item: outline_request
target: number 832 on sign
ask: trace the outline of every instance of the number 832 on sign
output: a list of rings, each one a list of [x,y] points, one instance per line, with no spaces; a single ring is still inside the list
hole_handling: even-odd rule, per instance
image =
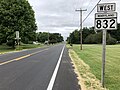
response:
[[[98,18],[95,18],[95,30],[105,30],[103,29],[110,30],[116,30],[117,28],[117,17],[110,17],[112,16],[108,17],[108,15],[104,16],[106,15],[99,15],[100,18],[96,17]],[[103,16],[103,18],[100,17]],[[116,15],[115,14],[115,16],[116,16]]]

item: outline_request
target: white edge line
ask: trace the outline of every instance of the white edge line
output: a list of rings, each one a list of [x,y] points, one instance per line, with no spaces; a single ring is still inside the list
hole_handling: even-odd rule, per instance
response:
[[[47,88],[47,90],[52,90],[54,84],[57,74],[60,64],[62,57],[65,46],[65,44],[62,50],[58,61],[54,71],[51,79]]]

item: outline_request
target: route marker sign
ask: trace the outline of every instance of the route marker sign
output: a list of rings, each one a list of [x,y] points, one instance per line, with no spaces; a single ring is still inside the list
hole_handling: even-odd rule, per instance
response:
[[[105,30],[103,29],[110,30],[116,30],[117,28],[117,12],[113,12],[111,13],[96,13],[95,16],[95,29],[98,30]]]
[[[104,11],[109,12],[117,10],[116,9],[116,4],[114,3],[104,3],[102,4],[98,4],[97,7],[97,12],[106,12]]]
[[[107,30],[112,30],[117,29],[117,12],[113,12],[116,10],[116,4],[114,3],[106,3],[102,4],[98,4],[97,7],[97,12],[101,12],[100,13],[96,13],[95,16],[95,30],[102,30],[103,34],[103,38],[102,43],[103,41],[102,56],[102,62],[101,77],[101,82],[103,87],[104,87],[105,79],[104,81],[105,77],[105,69],[106,55],[106,34]]]

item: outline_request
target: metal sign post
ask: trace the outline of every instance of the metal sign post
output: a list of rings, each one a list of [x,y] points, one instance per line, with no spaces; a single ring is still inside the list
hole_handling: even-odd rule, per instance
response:
[[[104,81],[105,73],[105,67],[106,55],[106,34],[107,30],[105,28],[103,31],[103,44],[102,57],[102,66],[101,79],[102,86],[104,87],[104,83],[105,79]]]
[[[106,36],[107,30],[116,30],[117,28],[117,12],[114,12],[116,8],[116,4],[114,3],[104,3],[102,4],[98,4],[97,7],[97,12],[102,12],[100,13],[96,13],[95,16],[95,30],[102,30],[103,32],[103,41],[102,56],[102,62],[101,77],[101,81],[103,88],[105,85],[105,68],[106,54]]]
[[[19,38],[20,40],[19,35],[19,31],[16,31],[16,37],[18,48],[19,50]]]

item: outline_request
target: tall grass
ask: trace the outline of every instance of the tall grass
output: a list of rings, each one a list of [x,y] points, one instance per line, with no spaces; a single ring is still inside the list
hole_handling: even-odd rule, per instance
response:
[[[106,61],[105,76],[105,84],[106,88],[108,88],[110,90],[120,90],[120,45],[107,45],[106,48]],[[100,80],[101,78],[101,72],[102,56],[102,45],[83,45],[83,49],[81,52],[80,47],[79,45],[73,45],[73,50],[78,54],[79,58],[81,58],[84,62],[90,66],[90,69],[93,74]]]

